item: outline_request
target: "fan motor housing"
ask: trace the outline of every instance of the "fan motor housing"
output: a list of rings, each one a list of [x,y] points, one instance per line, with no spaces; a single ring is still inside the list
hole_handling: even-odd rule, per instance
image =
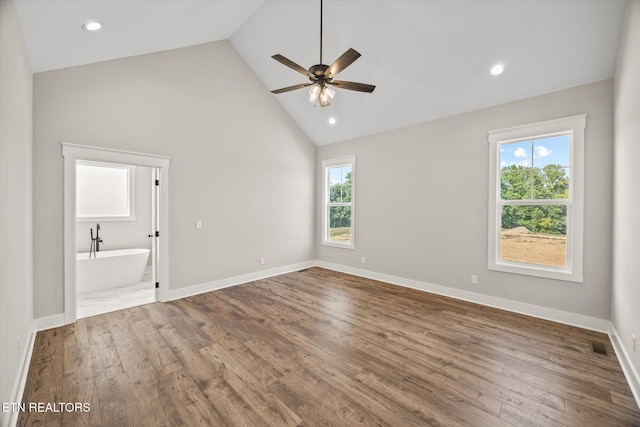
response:
[[[323,78],[324,76],[325,71],[329,68],[329,66],[324,64],[317,64],[310,67],[309,70],[316,78],[317,79]],[[310,78],[311,81],[315,81],[314,80]],[[327,80],[331,80],[326,78],[325,78]]]

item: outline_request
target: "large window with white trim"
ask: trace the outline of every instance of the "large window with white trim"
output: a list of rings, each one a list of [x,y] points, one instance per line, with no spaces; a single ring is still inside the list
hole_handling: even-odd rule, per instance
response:
[[[490,150],[489,269],[494,270],[578,282],[582,282],[583,188],[584,131],[587,116],[583,115],[490,132],[489,137]]]
[[[323,244],[327,245],[352,249],[355,248],[354,238],[355,222],[355,170],[356,160],[354,156],[322,161],[323,175]]]
[[[105,221],[130,221],[135,220],[135,166],[78,160],[76,164],[76,220],[80,222]]]

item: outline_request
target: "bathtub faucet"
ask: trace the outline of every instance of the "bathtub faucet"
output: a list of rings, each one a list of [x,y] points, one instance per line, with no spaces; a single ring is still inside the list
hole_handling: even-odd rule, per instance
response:
[[[91,228],[90,231],[91,241],[90,239],[90,244],[89,259],[91,259],[93,254],[94,259],[95,258],[97,258],[95,251],[95,239],[93,235],[93,228]]]
[[[95,242],[96,240],[95,250],[96,252],[100,251],[100,244],[104,242],[103,241],[99,236],[100,226],[99,222],[96,226],[96,235]]]
[[[91,258],[93,253],[93,258],[97,258],[96,253],[99,249],[100,243],[103,243],[102,239],[99,236],[100,225],[98,223],[96,229],[96,234],[95,239],[93,233],[93,228],[90,229],[91,243],[89,255],[89,258]]]

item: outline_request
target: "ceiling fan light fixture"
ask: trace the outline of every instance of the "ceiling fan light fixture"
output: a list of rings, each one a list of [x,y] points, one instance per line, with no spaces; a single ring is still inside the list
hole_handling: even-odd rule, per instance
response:
[[[314,105],[318,104],[322,107],[330,105],[331,101],[335,96],[335,91],[330,87],[325,84],[319,82],[312,85],[309,91],[309,102],[313,103]]]
[[[321,91],[319,97],[321,107],[324,107],[330,105],[331,101],[335,96],[335,91],[331,88],[327,86],[324,86]]]
[[[312,85],[309,91],[309,102],[315,104],[317,101],[321,91],[321,86],[317,83]]]

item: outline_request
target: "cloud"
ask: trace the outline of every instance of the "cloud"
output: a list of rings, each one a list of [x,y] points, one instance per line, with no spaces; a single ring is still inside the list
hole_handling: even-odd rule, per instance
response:
[[[519,147],[515,150],[514,155],[516,157],[528,157],[526,149],[522,147]]]
[[[545,157],[549,156],[552,152],[553,151],[543,146],[540,145],[535,147],[535,152],[537,157]]]

